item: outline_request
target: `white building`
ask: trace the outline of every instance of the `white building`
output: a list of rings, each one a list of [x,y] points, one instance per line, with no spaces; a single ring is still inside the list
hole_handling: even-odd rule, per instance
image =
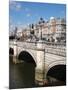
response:
[[[64,41],[66,37],[66,24],[65,19],[59,18],[61,19],[57,19],[53,17],[52,16],[48,22],[46,22],[39,24],[35,25],[38,27],[33,31],[35,31],[35,35],[39,38],[41,35],[42,33],[42,40],[44,38],[46,40],[50,39],[48,40],[52,41],[53,38],[55,42],[56,41]],[[40,27],[40,25],[41,25],[41,26]]]
[[[39,39],[43,39],[47,41],[51,41],[52,43],[52,41],[56,42],[57,41],[58,42],[67,40],[66,39],[66,23],[65,19],[59,18],[58,19],[53,17],[51,17],[49,21],[44,21],[43,18],[39,18],[41,19],[35,24],[34,24],[33,28],[31,27],[26,27],[25,29],[21,28],[18,28],[17,32],[17,36],[20,37],[24,34],[25,36],[26,34],[27,38],[33,37],[39,40]]]

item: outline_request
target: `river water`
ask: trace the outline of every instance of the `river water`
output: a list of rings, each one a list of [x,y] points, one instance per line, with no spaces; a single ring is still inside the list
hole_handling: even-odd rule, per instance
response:
[[[20,63],[14,64],[12,61],[12,57],[10,57],[9,68],[9,73],[10,71],[9,78],[9,88],[24,88],[35,87],[35,65],[33,63],[29,63],[23,62],[25,63]]]
[[[11,55],[9,58],[10,62],[9,60],[9,88],[11,89],[22,88],[26,88],[39,87],[39,85],[36,85],[35,82],[35,65],[32,63],[28,63],[26,62],[14,64],[13,62],[13,58]],[[60,81],[56,83],[51,82],[53,83],[48,82],[50,83],[47,85],[44,86],[53,86],[60,85],[58,86],[62,85],[65,85],[65,82],[62,82]],[[52,81],[52,80],[51,79],[51,81]]]

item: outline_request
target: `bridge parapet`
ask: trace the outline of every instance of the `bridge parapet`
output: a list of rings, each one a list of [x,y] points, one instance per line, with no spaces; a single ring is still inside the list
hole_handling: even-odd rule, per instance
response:
[[[60,56],[64,56],[65,58],[66,54],[66,49],[61,48],[63,49],[59,48],[61,49],[57,48],[46,48],[45,51],[47,53],[55,54]]]
[[[10,41],[9,44],[15,46],[22,47],[28,49],[40,50],[38,49],[43,50],[44,48],[46,53],[50,53],[63,56],[66,56],[66,49],[64,45],[61,45],[61,46],[57,44],[57,47],[55,44],[53,47],[52,43],[50,46],[49,44],[51,43],[46,44],[48,43],[38,42],[26,42],[14,41]]]
[[[25,48],[36,48],[37,44],[36,43],[24,42],[20,42],[16,41],[18,42],[14,41],[10,41],[9,43],[10,45],[14,45]]]
[[[21,45],[22,47],[22,45],[35,46],[36,47],[38,43],[40,45],[41,43],[44,48],[46,47],[57,48],[65,48],[67,46],[65,44],[59,43],[61,44],[57,43],[47,42],[38,42],[40,41],[33,42],[23,41],[25,42],[21,41],[10,41],[9,44],[15,44],[16,42],[17,45]]]

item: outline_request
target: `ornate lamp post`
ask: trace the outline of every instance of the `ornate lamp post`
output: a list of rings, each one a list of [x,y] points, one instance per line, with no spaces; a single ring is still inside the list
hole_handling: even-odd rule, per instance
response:
[[[32,40],[34,33],[34,24],[30,24],[32,25],[29,25],[30,29],[30,34]]]
[[[40,36],[39,34],[39,40],[42,40],[42,30],[43,24],[46,22],[42,19],[44,18],[40,18],[39,25],[40,27],[39,32]]]

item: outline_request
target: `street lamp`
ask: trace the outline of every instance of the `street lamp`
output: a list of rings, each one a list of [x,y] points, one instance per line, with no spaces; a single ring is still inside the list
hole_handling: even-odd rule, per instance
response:
[[[42,40],[42,30],[43,24],[46,22],[42,19],[44,18],[40,18],[39,24],[40,28],[40,35],[39,39]]]
[[[31,41],[34,35],[34,24],[30,24],[29,27],[30,27],[30,31]]]

